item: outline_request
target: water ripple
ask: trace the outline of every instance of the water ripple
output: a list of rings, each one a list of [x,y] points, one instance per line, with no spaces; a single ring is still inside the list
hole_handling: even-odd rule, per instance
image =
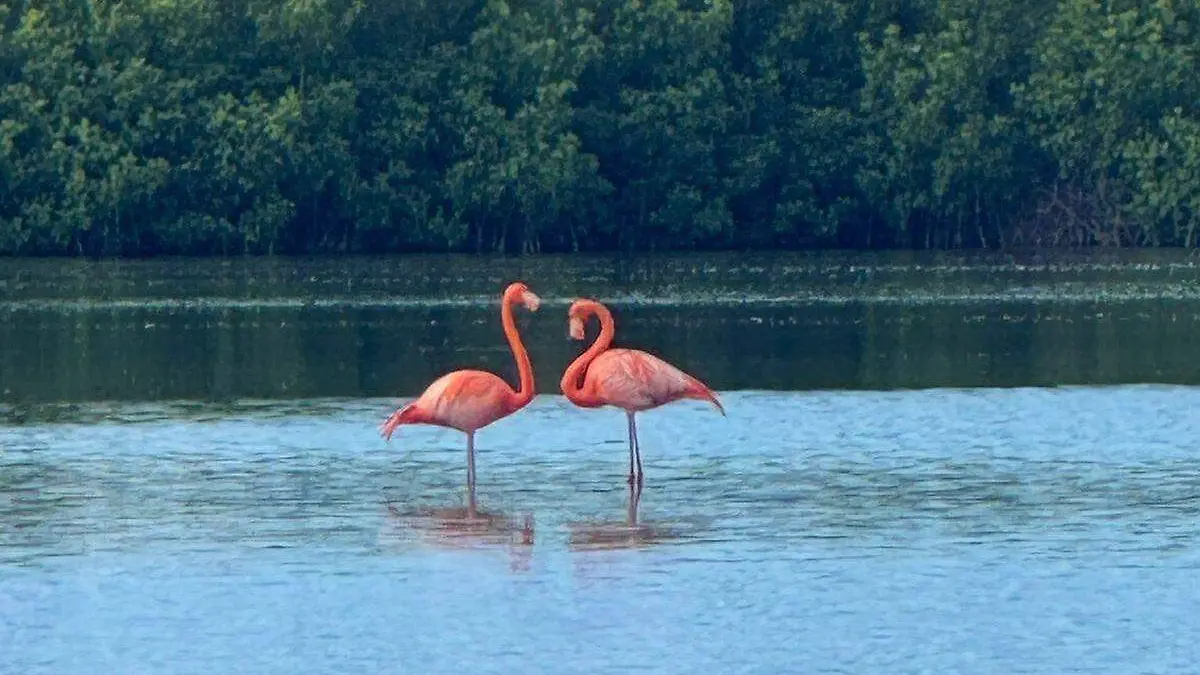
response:
[[[77,405],[55,414],[0,426],[0,635],[8,665],[20,672],[82,672],[84,660],[108,672],[128,672],[148,658],[170,672],[199,672],[215,663],[237,663],[256,672],[363,671],[420,660],[423,672],[453,672],[468,647],[478,672],[553,671],[544,661],[684,673],[709,665],[721,672],[1123,672],[1186,672],[1195,662],[1195,614],[1191,580],[1200,564],[1200,467],[1196,466],[1198,388],[1142,387],[791,393],[726,392],[727,419],[691,403],[650,412],[640,424],[647,484],[631,510],[620,412],[576,410],[559,397],[539,396],[530,408],[479,433],[479,515],[465,512],[462,435],[434,428],[406,428],[387,446],[374,429],[395,401],[375,400]],[[665,651],[682,640],[698,646],[684,655]],[[568,650],[572,635],[589,635],[588,644]]]

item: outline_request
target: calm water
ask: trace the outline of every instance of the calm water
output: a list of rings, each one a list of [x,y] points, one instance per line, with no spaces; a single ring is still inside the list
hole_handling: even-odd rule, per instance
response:
[[[1005,256],[842,255],[684,255],[636,258],[475,258],[450,256],[292,260],[81,262],[0,261],[0,403],[29,405],[63,401],[413,396],[435,377],[455,367],[485,367],[515,381],[515,369],[500,330],[497,298],[507,281],[524,279],[547,301],[538,314],[517,313],[533,358],[540,390],[554,393],[563,368],[582,348],[566,339],[565,308],[574,296],[593,296],[612,305],[618,324],[617,342],[661,353],[722,390],[892,389],[896,388],[1200,382],[1200,258],[1172,252],[1126,252],[1046,261]]]
[[[389,449],[373,432],[388,401],[310,401],[225,407],[144,405],[78,409],[76,419],[0,430],[0,641],[5,672],[305,673],[418,672],[652,672],[1055,673],[1194,673],[1199,648],[1200,470],[1196,462],[1200,390],[1172,386],[872,393],[729,393],[727,420],[690,403],[650,413],[641,426],[647,476],[636,528],[627,528],[623,418],[619,412],[579,411],[550,396],[480,434],[480,507],[510,517],[514,529],[485,536],[450,535],[447,522],[400,516],[463,504],[462,436],[432,429],[407,429]]]
[[[830,256],[676,257],[639,261],[431,259],[220,263],[0,264],[0,673],[597,673],[1193,673],[1200,658],[1200,420],[1199,270],[1188,258],[1125,253],[1118,261],[1058,262],[892,256],[871,262]],[[580,348],[564,338],[566,301],[579,293],[613,300],[624,342],[650,347],[721,388],[729,417],[690,402],[652,411],[639,424],[647,482],[640,496],[628,493],[624,415],[575,409],[554,393],[561,368]],[[397,403],[447,367],[482,366],[512,377],[491,295],[518,276],[548,300],[540,313],[522,318],[543,392],[529,408],[479,433],[479,504],[487,517],[464,521],[464,439],[454,431],[408,427],[386,445],[375,428]]]

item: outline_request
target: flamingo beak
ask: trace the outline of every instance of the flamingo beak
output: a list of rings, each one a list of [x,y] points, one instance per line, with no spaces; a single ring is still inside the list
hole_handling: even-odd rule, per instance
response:
[[[526,290],[521,293],[521,302],[531,311],[536,312],[539,308],[541,302],[539,296],[528,290]]]
[[[584,324],[582,319],[575,317],[569,317],[569,333],[571,338],[575,340],[582,340],[585,336]]]

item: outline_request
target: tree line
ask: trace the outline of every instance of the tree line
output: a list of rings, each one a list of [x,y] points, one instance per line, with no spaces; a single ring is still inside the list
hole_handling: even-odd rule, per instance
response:
[[[0,253],[12,255],[120,255],[446,251],[524,252],[749,248],[987,248],[1033,246],[1196,246],[1200,216],[1200,4],[1166,0],[0,0]]]

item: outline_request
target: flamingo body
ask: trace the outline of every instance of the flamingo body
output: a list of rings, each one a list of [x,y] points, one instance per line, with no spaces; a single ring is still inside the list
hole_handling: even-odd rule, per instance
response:
[[[582,407],[595,407],[606,404],[631,412],[645,411],[682,399],[693,399],[711,402],[724,415],[723,407],[714,393],[702,382],[656,356],[640,350],[616,348],[601,352],[587,368],[583,383],[584,398],[574,401]]]
[[[441,376],[428,386],[418,398],[389,417],[381,428],[382,435],[388,440],[399,425],[418,423],[446,427],[467,433],[476,431],[516,411],[511,403],[517,394],[503,379],[490,372],[469,369],[455,371]]]
[[[643,480],[635,417],[637,413],[683,399],[695,399],[711,402],[724,417],[725,411],[716,394],[703,382],[661,359],[643,351],[623,348],[610,349],[615,330],[612,315],[604,305],[593,300],[581,299],[574,302],[568,311],[570,336],[574,339],[583,340],[585,321],[593,315],[599,316],[601,331],[596,341],[566,369],[559,385],[567,399],[579,407],[594,408],[609,405],[623,409],[627,414],[630,454],[629,484],[641,484]]]

